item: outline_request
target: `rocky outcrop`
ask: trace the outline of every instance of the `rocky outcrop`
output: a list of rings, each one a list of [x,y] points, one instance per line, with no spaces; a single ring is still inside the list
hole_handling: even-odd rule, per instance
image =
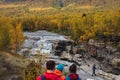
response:
[[[99,70],[98,73],[100,75],[106,79],[107,80],[120,80],[120,75],[114,75],[110,73],[107,73],[101,70]]]
[[[107,45],[105,46],[104,47],[104,42],[101,42],[90,40],[88,43],[86,50],[88,51],[87,56],[94,58],[100,62],[101,68],[102,70],[108,72],[108,73],[112,73],[118,75],[120,74],[120,52],[118,52],[117,48],[113,47],[113,44],[109,42],[105,44]]]
[[[116,58],[112,60],[112,65],[115,67],[113,68],[117,68],[120,69],[120,59],[116,59]]]

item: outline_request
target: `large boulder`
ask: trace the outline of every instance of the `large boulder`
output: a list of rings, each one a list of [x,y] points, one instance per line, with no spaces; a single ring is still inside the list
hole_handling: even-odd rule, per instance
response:
[[[113,80],[120,80],[120,75],[116,76],[115,76]]]
[[[116,58],[112,60],[112,65],[116,68],[120,69],[120,59],[116,59]]]
[[[65,58],[69,60],[72,60],[72,56],[68,53],[65,52],[67,51],[63,51],[63,52],[60,57],[60,58],[64,58],[65,60]]]

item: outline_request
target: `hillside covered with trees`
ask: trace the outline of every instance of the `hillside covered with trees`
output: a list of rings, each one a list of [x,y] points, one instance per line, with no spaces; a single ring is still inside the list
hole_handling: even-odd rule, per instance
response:
[[[46,30],[59,33],[65,35],[71,36],[75,41],[77,43],[80,41],[87,41],[92,38],[93,39],[99,39],[105,42],[110,41],[115,42],[115,43],[118,47],[120,44],[117,44],[118,41],[119,43],[120,37],[120,9],[119,0],[71,0],[17,0],[17,2],[13,2],[16,0],[0,0],[1,1],[0,8],[0,33],[0,49],[5,50],[11,50],[11,48],[15,50],[19,49],[19,48],[23,41],[23,31],[29,31]],[[99,5],[96,4],[99,3]],[[6,35],[6,36],[3,35],[7,34]],[[19,30],[21,31],[16,31]],[[20,35],[22,36],[17,36]]]
[[[99,3],[103,2],[107,4],[107,3],[112,5],[109,6],[105,5],[99,5],[97,6],[88,4],[90,3],[96,4],[92,2],[94,2],[94,0],[68,0],[70,1],[64,0],[40,0],[27,0],[30,2],[21,2],[15,3],[10,0],[8,0],[12,3],[1,3],[0,8],[0,23],[1,27],[0,32],[1,30],[0,36],[1,34],[0,43],[1,49],[4,48],[2,49],[10,48],[9,44],[11,44],[11,40],[10,37],[16,36],[14,35],[11,36],[11,32],[16,29],[11,29],[14,28],[18,29],[17,26],[21,26],[21,28],[25,31],[47,30],[49,31],[56,32],[62,34],[71,36],[75,41],[80,41],[78,40],[84,41],[90,39],[90,38],[99,39],[106,41],[119,41],[120,32],[119,27],[120,29],[120,5],[116,5],[119,4],[119,0],[96,0],[97,3]],[[45,7],[46,3],[48,5],[54,3],[54,1],[56,5],[56,1],[59,2],[59,6],[56,7],[48,6]],[[87,4],[81,5],[79,4],[83,3],[87,3]],[[7,36],[2,36],[5,32]],[[2,2],[6,2],[6,0],[1,0]],[[17,33],[22,35],[24,35],[21,33]],[[12,43],[15,43],[13,40]],[[40,2],[41,4],[41,5],[39,4]],[[37,4],[39,5],[34,5]],[[2,46],[5,45],[4,47]]]
[[[12,39],[13,37],[16,38],[14,34],[12,34],[13,31],[14,33],[16,29],[20,30],[22,28],[25,31],[29,31],[46,30],[70,36],[77,42],[80,40],[81,41],[86,41],[90,39],[91,38],[95,39],[99,39],[105,41],[119,42],[120,38],[120,29],[119,31],[120,25],[120,9],[111,10],[97,11],[92,10],[88,11],[80,11],[80,12],[77,10],[71,11],[73,10],[64,10],[64,8],[58,9],[53,8],[49,9],[41,8],[41,10],[40,11],[35,9],[36,10],[32,9],[25,12],[22,11],[18,12],[17,11],[13,13],[11,9],[8,13],[3,12],[5,11],[0,11],[0,12],[2,16],[0,18],[0,32],[1,30],[0,37],[0,49],[4,49],[11,48],[7,45],[11,44],[10,39],[11,41],[10,36]],[[22,36],[23,34],[18,32],[17,34],[19,35],[20,33],[21,37],[19,38],[23,38]],[[19,43],[17,42],[16,42],[12,41],[12,43]],[[18,27],[18,29],[17,26],[21,26],[21,28]],[[3,35],[6,34],[6,36]],[[6,14],[3,14],[4,13]],[[13,28],[15,29],[12,29]]]

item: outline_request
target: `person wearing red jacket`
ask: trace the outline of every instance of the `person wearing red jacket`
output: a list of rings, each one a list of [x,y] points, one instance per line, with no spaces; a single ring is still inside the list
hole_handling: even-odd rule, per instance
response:
[[[69,74],[66,78],[66,80],[81,80],[81,79],[77,73],[76,74],[77,68],[78,67],[74,64],[72,64],[69,68],[70,73]]]
[[[49,60],[51,61],[47,61],[46,66],[47,71],[42,75],[37,77],[37,79],[35,80],[63,80],[59,77],[61,76],[59,76],[54,73],[55,67],[55,61]]]

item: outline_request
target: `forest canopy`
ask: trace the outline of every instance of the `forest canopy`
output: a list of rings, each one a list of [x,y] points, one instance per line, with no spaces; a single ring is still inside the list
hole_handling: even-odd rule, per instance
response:
[[[13,30],[20,31],[20,33],[16,33],[20,36],[21,43],[18,44],[22,44],[23,36],[23,31],[29,31],[46,30],[59,33],[65,35],[71,36],[76,42],[79,41],[87,41],[90,39],[97,39],[105,41],[109,41],[118,42],[120,39],[120,9],[119,5],[115,6],[112,5],[110,8],[110,6],[102,5],[104,6],[85,5],[80,5],[70,4],[66,6],[54,7],[42,7],[39,5],[33,6],[34,2],[30,4],[23,3],[19,3],[9,4],[0,5],[0,49],[2,50],[4,49],[9,50],[11,47],[11,40],[15,35],[10,31],[16,32]],[[18,26],[20,26],[19,28],[15,28]],[[14,40],[13,42],[15,46],[15,44]],[[14,37],[16,39],[17,35],[16,37]],[[15,30],[18,29],[20,30]],[[3,35],[5,34],[6,36]]]

